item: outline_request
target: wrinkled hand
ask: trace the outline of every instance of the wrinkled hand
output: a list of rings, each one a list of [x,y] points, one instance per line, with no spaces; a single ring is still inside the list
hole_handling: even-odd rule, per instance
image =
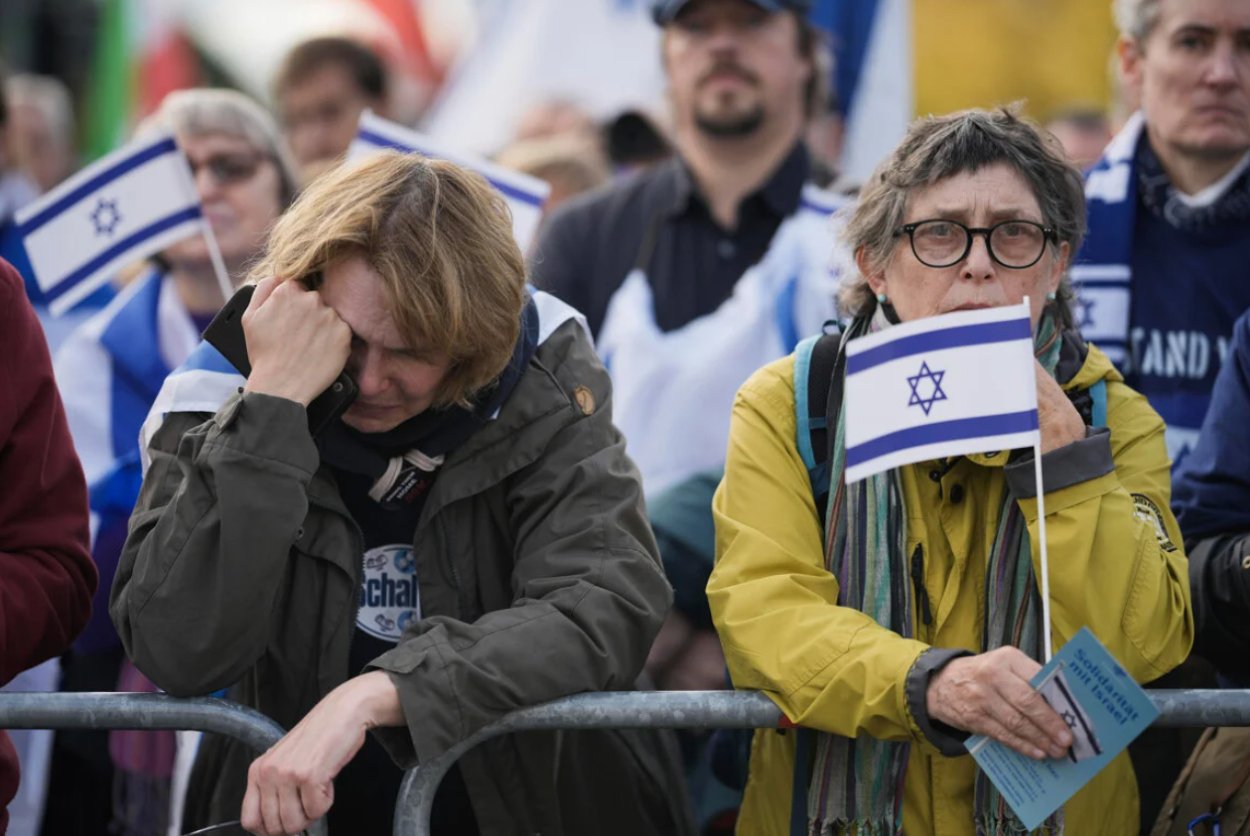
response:
[[[242,320],[249,358],[253,369],[244,390],[286,398],[306,405],[332,384],[347,363],[351,342],[351,330],[323,300],[318,292],[306,290],[300,282],[265,279],[258,283]]]
[[[244,830],[259,836],[274,836],[299,833],[328,812],[334,800],[333,779],[361,748],[368,730],[377,726],[400,725],[404,722],[397,691],[385,672],[373,671],[348,681],[327,695],[283,738],[249,767],[247,789],[240,816]]]
[[[993,738],[1026,756],[1036,759],[1063,757],[1073,742],[1071,733],[1061,718],[1029,684],[1029,680],[1041,668],[1039,664],[1014,647],[1004,647],[978,655],[954,659],[931,678],[927,692],[927,706],[930,717],[955,728]]]
[[[1043,454],[1081,439],[1085,437],[1085,424],[1079,413],[1057,381],[1035,360],[1035,372],[1041,436],[1041,449]]]

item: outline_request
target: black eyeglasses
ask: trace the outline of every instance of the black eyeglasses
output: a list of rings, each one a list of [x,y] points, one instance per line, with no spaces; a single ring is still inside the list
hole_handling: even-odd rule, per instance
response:
[[[1041,258],[1048,240],[1056,240],[1055,229],[1036,222],[1025,220],[1007,220],[986,228],[971,228],[957,221],[942,219],[930,219],[904,225],[894,231],[894,236],[908,235],[913,253],[921,263],[934,268],[949,267],[965,259],[970,251],[974,235],[984,235],[990,257],[997,263],[1010,269],[1022,269],[1032,266]]]
[[[201,168],[206,168],[218,185],[225,186],[245,182],[251,179],[259,167],[268,157],[264,153],[256,152],[254,153],[226,153],[213,155],[199,161],[192,159],[188,154],[188,161],[191,167],[193,179],[197,176]]]

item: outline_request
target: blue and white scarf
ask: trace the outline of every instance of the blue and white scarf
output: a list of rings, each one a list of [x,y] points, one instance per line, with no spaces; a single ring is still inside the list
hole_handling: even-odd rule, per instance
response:
[[[1141,112],[1133,115],[1105,150],[1103,156],[1087,174],[1085,188],[1089,233],[1069,273],[1078,297],[1074,311],[1082,336],[1102,349],[1117,367],[1123,369],[1129,354],[1128,338],[1129,324],[1132,240],[1137,202],[1137,179],[1134,175],[1136,150],[1145,125]]]

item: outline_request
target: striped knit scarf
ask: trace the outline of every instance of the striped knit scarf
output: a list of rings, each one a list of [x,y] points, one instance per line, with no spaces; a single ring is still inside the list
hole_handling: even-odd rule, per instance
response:
[[[845,486],[845,409],[838,411],[827,519],[826,568],[839,579],[839,605],[855,608],[901,636],[914,637],[912,614],[914,605],[906,554],[905,508],[897,469]],[[853,739],[829,733],[816,733],[807,805],[809,836],[893,836],[902,832],[903,789],[910,744],[876,739],[865,735]],[[1024,517],[1008,492],[998,515],[998,526],[988,564],[983,651],[1006,645],[1017,646],[1036,659],[1041,657],[1040,604],[1032,568],[1030,542]],[[1026,832],[992,784],[978,771],[975,788],[974,815],[977,836]],[[1035,352],[1044,369],[1054,374],[1061,342],[1055,318],[1049,307],[1043,315],[1035,342]],[[880,308],[871,319],[858,319],[846,332],[846,340],[890,326]],[[1062,814],[1059,810],[1039,830],[1049,834],[1062,834]]]

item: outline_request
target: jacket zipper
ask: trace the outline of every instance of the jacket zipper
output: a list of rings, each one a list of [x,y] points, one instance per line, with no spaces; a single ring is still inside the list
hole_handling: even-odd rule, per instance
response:
[[[922,621],[925,626],[930,626],[932,622],[932,616],[930,602],[926,591],[924,579],[923,548],[921,544],[917,544],[911,559],[911,574],[916,596],[919,601]]]

